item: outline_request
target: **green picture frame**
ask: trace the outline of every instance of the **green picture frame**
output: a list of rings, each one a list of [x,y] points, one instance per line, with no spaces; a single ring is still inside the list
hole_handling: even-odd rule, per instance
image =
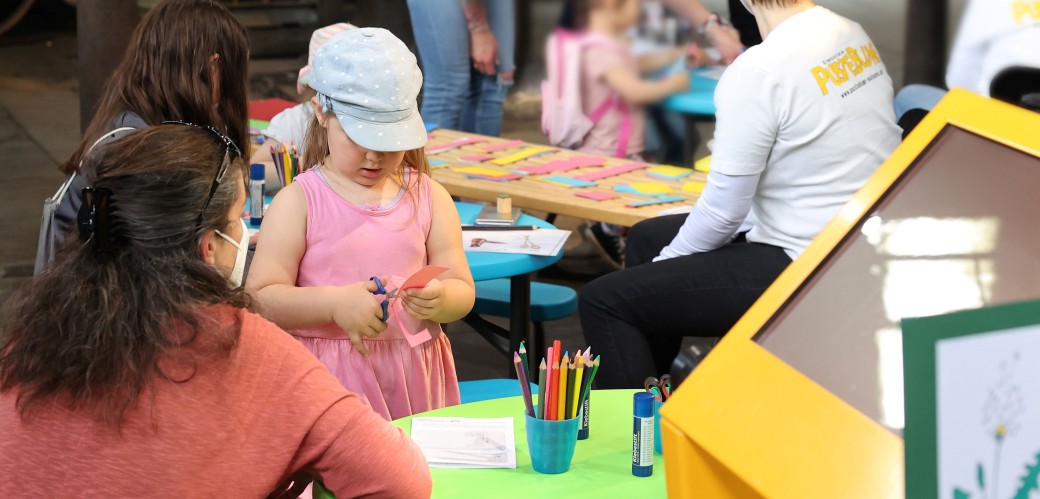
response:
[[[905,423],[904,429],[906,498],[931,498],[972,499],[991,496],[985,494],[977,496],[958,489],[949,496],[941,496],[939,474],[939,431],[937,361],[938,346],[942,340],[980,335],[989,335],[1021,330],[1036,325],[1036,334],[1040,335],[1040,300],[1007,304],[922,318],[906,318],[901,321],[903,344]],[[1040,474],[1040,442],[1036,442],[1038,451],[1023,470],[1016,490],[1003,490],[999,498],[1027,498],[1031,490],[1037,490],[1037,479]],[[984,486],[989,480],[983,466],[979,465],[976,476],[971,477],[973,485]],[[1037,379],[1031,393],[1040,393],[1040,379]],[[1035,334],[1026,329],[1025,334]]]

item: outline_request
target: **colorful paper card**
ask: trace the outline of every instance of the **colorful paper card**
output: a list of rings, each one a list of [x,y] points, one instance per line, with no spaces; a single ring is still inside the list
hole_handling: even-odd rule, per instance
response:
[[[675,195],[673,196],[668,196],[658,197],[651,199],[633,202],[626,205],[629,207],[637,207],[651,205],[683,201],[686,199],[682,196]]]
[[[429,159],[428,162],[431,168],[444,167],[448,165],[448,163],[446,160],[434,159]]]
[[[703,191],[706,186],[706,182],[702,181],[688,181],[683,184],[682,188],[682,192],[687,193],[695,193],[699,194],[703,192]]]
[[[524,140],[513,140],[511,141],[493,144],[479,148],[482,151],[487,152],[491,152],[509,148],[516,147],[520,146],[524,144]]]
[[[710,173],[710,163],[711,157],[710,155],[695,161],[692,169],[705,173]]]
[[[555,149],[550,147],[532,147],[511,155],[496,159],[492,163],[499,165],[507,165],[539,154],[555,152]]]
[[[454,171],[465,174],[470,174],[483,176],[496,177],[515,175],[501,170],[478,166],[473,166],[471,167],[466,167],[456,168]]]
[[[517,174],[508,174],[504,175],[494,176],[475,174],[466,174],[465,177],[472,179],[488,180],[501,182],[521,179],[524,176]]]
[[[563,172],[578,168],[590,166],[600,166],[605,163],[605,158],[601,158],[588,156],[556,160],[540,165],[529,165],[515,168],[516,171],[531,174],[545,174],[557,172]]]
[[[480,162],[495,158],[494,156],[483,154],[476,154],[474,155],[470,155],[458,157],[461,161],[472,162]]]
[[[591,187],[596,185],[596,183],[587,181],[579,180],[573,178],[557,175],[542,177],[538,179],[547,182],[568,187]]]
[[[444,144],[426,148],[426,154],[435,154],[460,147],[466,145],[476,143],[483,142],[487,139],[470,137],[463,137]]]
[[[620,197],[619,195],[613,193],[600,191],[575,191],[574,194],[579,197],[590,199],[597,201],[601,201],[613,199]]]
[[[647,168],[649,167],[649,165],[636,163],[629,163],[631,164],[620,165],[573,177],[580,180],[593,181],[634,171]]]
[[[685,177],[692,173],[691,169],[666,165],[649,168],[646,173],[651,176],[667,180],[675,181]]]
[[[616,185],[614,189],[617,192],[625,192],[639,195],[650,196],[654,196],[669,195],[673,192],[669,186],[662,184],[645,182],[641,183],[637,182],[638,183],[621,184]]]

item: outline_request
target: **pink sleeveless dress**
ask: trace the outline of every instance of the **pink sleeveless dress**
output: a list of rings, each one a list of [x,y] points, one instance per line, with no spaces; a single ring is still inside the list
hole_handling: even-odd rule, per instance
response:
[[[374,209],[355,205],[345,200],[329,187],[315,167],[296,177],[306,195],[307,207],[306,250],[299,266],[297,286],[345,285],[368,280],[372,275],[392,277],[386,288],[390,290],[427,264],[426,243],[431,225],[431,180],[425,176],[418,183],[419,175],[411,171],[412,192],[403,194],[389,206]],[[413,318],[397,303],[391,310],[387,329],[376,338],[362,340],[371,354],[366,358],[357,352],[342,330],[334,323],[311,329],[298,329],[289,331],[325,364],[347,389],[361,395],[375,411],[387,419],[395,419],[426,411],[460,403],[459,389],[450,342],[437,323]],[[414,333],[427,327],[433,338],[412,349],[404,338],[394,314],[399,315],[405,328]],[[383,297],[374,295],[372,300],[381,301]]]

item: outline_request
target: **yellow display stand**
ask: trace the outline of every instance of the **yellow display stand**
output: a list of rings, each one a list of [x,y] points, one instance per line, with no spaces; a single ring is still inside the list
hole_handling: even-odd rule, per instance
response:
[[[821,273],[850,255],[840,246],[860,232],[879,204],[897,198],[915,164],[930,161],[941,136],[948,138],[961,132],[1026,159],[1018,160],[1031,167],[1040,156],[1040,115],[961,90],[952,90],[919,125],[797,260],[792,263],[683,383],[661,409],[668,497],[887,498],[904,496],[904,448],[899,426],[886,427],[873,415],[829,390],[763,346],[761,334],[796,313],[800,292]],[[1008,289],[998,288],[986,303],[1017,299],[1036,292],[1035,285],[1016,285]],[[1027,280],[1035,278],[1037,264],[1020,268],[996,267],[1000,273],[1022,272]],[[1023,215],[1035,219],[1040,206],[1033,197]],[[992,164],[977,164],[978,175],[1003,175],[1002,171],[988,171]],[[1004,223],[999,237],[1012,237],[1007,233],[1023,226]],[[849,311],[867,318],[882,312]],[[1018,168],[1031,177],[1040,168]],[[1020,200],[1026,188],[1007,195]],[[961,178],[972,178],[964,166],[960,166]],[[947,214],[938,214],[929,221],[942,221]],[[799,346],[813,353],[814,343]],[[1013,257],[1022,252],[1016,243]],[[1008,256],[998,250],[995,259]],[[901,391],[896,398],[902,411]],[[838,335],[844,331],[835,330],[824,333]]]

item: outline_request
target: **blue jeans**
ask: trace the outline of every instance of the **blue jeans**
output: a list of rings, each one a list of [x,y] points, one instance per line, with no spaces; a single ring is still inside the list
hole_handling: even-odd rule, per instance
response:
[[[919,108],[929,111],[944,97],[947,91],[943,89],[923,84],[911,84],[901,88],[895,96],[893,105],[897,121],[904,114],[911,109]]]
[[[515,20],[515,0],[486,0],[488,22],[497,42],[499,63],[496,75],[482,75],[471,64],[468,27],[459,0],[408,0],[409,12],[424,73],[424,92],[421,111],[424,121],[446,128],[495,136],[500,134],[503,104],[512,81],[503,81],[499,75],[514,70]]]

